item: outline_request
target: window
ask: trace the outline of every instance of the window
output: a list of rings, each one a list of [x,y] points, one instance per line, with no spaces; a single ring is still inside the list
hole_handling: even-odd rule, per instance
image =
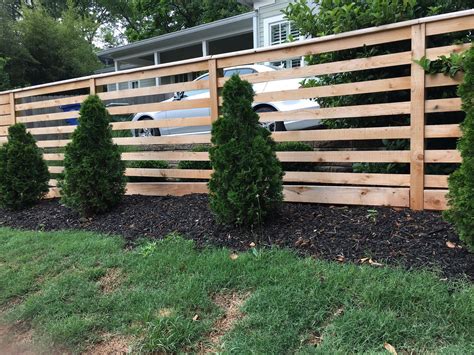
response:
[[[290,39],[294,40],[298,40],[300,36],[298,29],[288,21],[278,22],[280,23],[271,24],[270,27],[271,41],[270,45],[275,45],[285,43],[289,41]]]
[[[266,26],[265,30],[266,44],[270,46],[277,45],[289,42],[291,40],[300,40],[300,34],[298,29],[291,22],[283,20],[282,17],[277,17],[275,18],[267,19],[265,24]],[[280,68],[289,68],[298,67],[302,65],[302,58],[292,58],[287,60],[272,62],[270,64]]]

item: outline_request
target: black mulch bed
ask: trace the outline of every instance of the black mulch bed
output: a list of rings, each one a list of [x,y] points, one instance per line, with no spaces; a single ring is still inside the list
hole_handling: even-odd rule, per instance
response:
[[[141,237],[160,238],[175,231],[196,241],[198,246],[209,244],[228,247],[235,250],[247,250],[252,241],[262,246],[275,245],[292,248],[303,254],[329,260],[360,263],[362,258],[371,258],[373,262],[414,268],[425,267],[439,269],[447,279],[466,275],[470,280],[474,280],[474,255],[457,245],[462,245],[452,226],[442,220],[440,212],[416,212],[405,209],[336,206],[288,203],[284,204],[279,212],[266,225],[250,233],[236,228],[219,226],[215,221],[209,209],[207,195],[191,195],[182,197],[127,196],[119,207],[110,213],[86,221],[55,200],[44,201],[29,210],[14,213],[0,209],[0,226],[34,230],[53,230],[76,229],[123,235],[130,244]]]

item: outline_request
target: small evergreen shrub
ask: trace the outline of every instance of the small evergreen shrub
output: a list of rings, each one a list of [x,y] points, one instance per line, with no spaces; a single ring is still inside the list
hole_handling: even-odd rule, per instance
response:
[[[43,159],[42,152],[37,146],[35,141],[32,135],[26,131],[26,127],[23,124],[19,123],[9,127],[8,134],[8,142],[0,148],[0,205],[8,209],[17,210],[31,206],[42,198],[47,193],[49,189],[48,185],[50,177],[46,163]]]
[[[250,83],[241,80],[238,75],[234,75],[225,84],[223,90],[223,101],[222,116],[213,124],[210,154],[211,165],[214,171],[209,182],[211,208],[221,223],[231,223],[249,227],[262,221],[282,200],[282,172],[280,163],[275,154],[275,144],[268,130],[259,125],[259,115],[253,111],[252,106],[254,92]]]
[[[212,169],[210,161],[193,161],[183,160],[178,163],[178,168],[181,169],[191,169],[206,170],[210,170]],[[197,145],[192,148],[192,152],[208,152],[210,149],[210,147],[205,145]]]
[[[466,55],[464,63],[465,69],[464,81],[459,88],[459,94],[462,100],[462,107],[466,114],[465,119],[461,126],[463,134],[458,143],[458,148],[462,157],[462,164],[449,178],[449,189],[448,200],[449,210],[445,212],[445,217],[455,225],[460,237],[468,246],[473,252],[474,248],[474,47],[471,48]]]
[[[302,142],[281,142],[276,144],[275,152],[276,151],[313,151],[313,148],[309,144]],[[314,165],[310,163],[294,162],[283,162],[281,164],[284,171],[310,171],[314,170]]]
[[[125,164],[121,160],[120,149],[112,142],[112,132],[109,125],[110,117],[102,101],[95,95],[90,95],[81,106],[78,126],[72,135],[72,141],[66,146],[64,162],[64,178],[60,180],[61,196],[64,203],[68,206],[76,210],[84,216],[105,212],[119,203],[124,195],[126,183],[125,170]]]

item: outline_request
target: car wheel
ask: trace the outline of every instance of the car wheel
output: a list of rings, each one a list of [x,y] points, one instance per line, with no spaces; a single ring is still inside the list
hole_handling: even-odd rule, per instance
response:
[[[135,129],[134,136],[137,137],[144,137],[159,136],[161,135],[160,132],[159,128],[141,128],[139,129]],[[138,120],[139,121],[145,121],[154,120],[150,117],[143,117]]]
[[[286,128],[283,121],[275,121],[271,122],[267,122],[261,123],[262,127],[266,128],[272,132],[281,131],[286,131]],[[256,113],[269,112],[276,112],[277,110],[271,107],[267,106],[263,107],[261,107],[255,110]]]

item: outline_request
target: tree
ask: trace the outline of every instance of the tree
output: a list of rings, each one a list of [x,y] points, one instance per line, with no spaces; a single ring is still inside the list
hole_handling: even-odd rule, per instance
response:
[[[24,48],[29,54],[26,58],[25,79],[32,85],[88,75],[94,72],[100,65],[91,45],[85,40],[83,34],[77,24],[75,15],[72,9],[64,13],[62,21],[56,21],[42,8],[37,8],[33,10],[25,10],[23,19],[17,23],[20,38]]]
[[[275,154],[275,144],[268,130],[259,125],[259,115],[253,111],[252,105],[254,92],[251,84],[240,79],[238,75],[234,75],[225,84],[223,90],[223,101],[222,116],[212,125],[212,146],[210,150],[210,161],[214,171],[209,182],[210,198],[210,205],[218,220],[224,223],[233,223],[245,226],[251,226],[262,221],[282,200],[282,172],[280,163]]]
[[[48,192],[49,176],[48,168],[43,159],[41,150],[36,145],[36,143],[32,135],[26,131],[26,127],[23,124],[19,123],[9,127],[8,133],[8,143],[4,144],[0,149],[0,205],[10,209],[16,210],[28,207],[32,205],[38,201]]]
[[[81,215],[86,216],[105,212],[117,205],[121,200],[125,191],[126,179],[124,175],[125,165],[121,158],[119,147],[112,142],[112,132],[109,124],[110,117],[102,101],[95,95],[91,95],[83,103],[80,110],[79,125],[73,133],[71,142],[66,146],[64,162],[64,174],[59,183],[62,199],[65,204],[78,211]]]
[[[137,0],[125,1],[121,0],[108,5],[109,11],[123,22],[126,28],[125,34],[130,41],[135,41],[173,32],[198,25],[214,21],[249,11],[247,7],[240,4],[235,0]]]
[[[445,217],[455,225],[461,239],[474,251],[474,47],[471,47],[464,60],[464,66],[466,71],[464,77],[464,81],[459,88],[459,94],[462,100],[462,108],[466,113],[466,117],[461,126],[463,134],[458,143],[458,148],[462,157],[462,163],[459,169],[452,174],[449,179],[449,189],[448,200],[449,210],[445,212]]]

